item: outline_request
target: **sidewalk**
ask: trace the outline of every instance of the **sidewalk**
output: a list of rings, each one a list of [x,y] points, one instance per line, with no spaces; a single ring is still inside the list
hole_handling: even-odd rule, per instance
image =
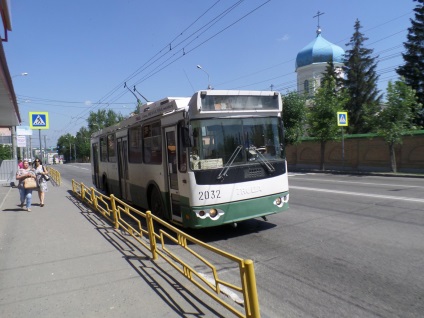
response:
[[[147,317],[232,317],[233,315],[217,304],[192,285],[165,262],[152,261],[148,252],[133,245],[95,213],[82,206],[70,193],[70,184],[66,183],[60,187],[54,187],[49,182],[49,190],[46,194],[45,207],[39,207],[38,193],[33,191],[32,212],[25,211],[19,207],[19,189],[4,185],[0,185],[0,317]]]

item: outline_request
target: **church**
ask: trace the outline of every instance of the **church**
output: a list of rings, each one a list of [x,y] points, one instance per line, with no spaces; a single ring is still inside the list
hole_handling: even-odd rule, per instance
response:
[[[316,38],[298,53],[296,59],[295,70],[297,73],[297,91],[300,93],[305,93],[309,96],[313,96],[316,89],[320,86],[320,82],[326,69],[328,63],[332,58],[336,71],[340,77],[344,76],[342,68],[345,51],[340,47],[326,40],[322,35],[318,20],[318,27],[316,33]],[[318,11],[318,18],[320,14]]]

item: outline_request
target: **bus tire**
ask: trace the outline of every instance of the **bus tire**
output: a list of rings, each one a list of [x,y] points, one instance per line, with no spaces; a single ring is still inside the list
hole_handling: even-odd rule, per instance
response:
[[[160,192],[156,187],[154,187],[150,195],[150,209],[153,214],[158,217],[162,219],[166,218],[165,217],[165,206],[162,199]]]

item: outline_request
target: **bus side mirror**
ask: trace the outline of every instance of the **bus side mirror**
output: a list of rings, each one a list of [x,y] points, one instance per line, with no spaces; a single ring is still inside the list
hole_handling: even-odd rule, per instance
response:
[[[189,129],[185,127],[181,127],[181,129],[182,143],[183,147],[191,147],[192,145],[189,133]]]

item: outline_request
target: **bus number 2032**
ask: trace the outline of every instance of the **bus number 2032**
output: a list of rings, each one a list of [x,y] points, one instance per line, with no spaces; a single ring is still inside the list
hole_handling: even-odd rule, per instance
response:
[[[220,194],[220,190],[211,190],[209,191],[200,191],[199,194],[199,200],[203,200],[214,199],[221,198]]]

